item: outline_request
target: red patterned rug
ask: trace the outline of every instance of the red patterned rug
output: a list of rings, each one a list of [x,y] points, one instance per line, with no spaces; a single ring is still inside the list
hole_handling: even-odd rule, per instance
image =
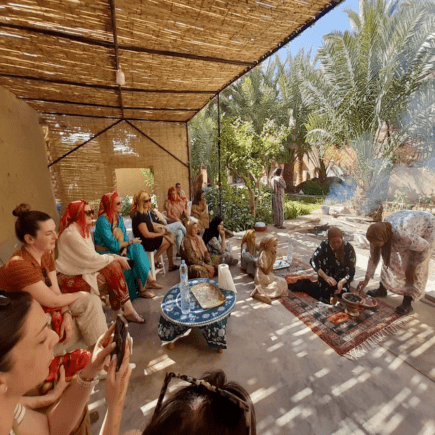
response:
[[[396,313],[394,308],[378,300],[378,305],[374,308],[362,310],[358,317],[352,317],[335,307],[324,305],[307,294],[295,292],[279,300],[285,307],[339,354],[353,360],[364,354],[388,335],[395,332],[413,317],[409,316],[402,316]]]
[[[412,318],[412,316],[402,316],[396,313],[394,308],[379,300],[377,307],[361,310],[360,315],[356,317],[349,316],[338,307],[329,306],[318,301],[305,293],[291,292],[289,296],[279,299],[284,306],[340,355],[353,360],[363,355],[390,334],[395,332]],[[307,270],[307,266],[298,261],[297,268],[295,263],[286,273],[302,275],[302,269]],[[291,278],[287,274],[287,281]],[[296,271],[290,269],[299,269]]]

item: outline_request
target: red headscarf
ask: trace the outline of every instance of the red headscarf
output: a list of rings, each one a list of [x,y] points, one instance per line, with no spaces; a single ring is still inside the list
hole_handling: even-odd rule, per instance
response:
[[[175,187],[170,187],[168,191],[168,200],[172,202],[176,202],[180,202],[180,198],[177,191]],[[175,201],[172,198],[172,193],[175,191],[177,195],[177,196]]]
[[[76,222],[79,228],[80,233],[84,237],[90,236],[89,228],[86,222],[86,216],[84,211],[85,207],[88,203],[82,200],[78,201],[74,201],[68,204],[67,208],[61,220],[59,228],[59,237],[64,230],[74,222]]]
[[[113,191],[106,194],[102,197],[100,204],[98,216],[104,215],[105,213],[112,227],[118,225],[118,217],[114,211],[116,199],[120,198],[117,192]]]

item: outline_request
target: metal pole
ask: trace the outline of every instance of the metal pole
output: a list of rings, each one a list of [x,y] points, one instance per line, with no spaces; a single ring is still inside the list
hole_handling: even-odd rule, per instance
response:
[[[217,97],[217,112],[218,134],[218,138],[217,136],[218,144],[218,176],[219,198],[219,204],[220,216],[222,216],[222,205],[221,184],[221,157],[220,146],[221,142],[220,133],[221,132],[220,125],[220,95],[218,92]]]

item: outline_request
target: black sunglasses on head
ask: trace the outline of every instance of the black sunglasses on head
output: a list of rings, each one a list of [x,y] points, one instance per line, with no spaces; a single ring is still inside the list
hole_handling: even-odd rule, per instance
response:
[[[10,304],[11,300],[8,296],[1,294],[0,295],[0,308],[2,307],[6,307]]]
[[[151,202],[151,199],[146,199],[148,200],[144,200],[145,203]]]
[[[85,215],[89,216],[93,216],[94,214],[94,210],[86,210],[84,211]]]

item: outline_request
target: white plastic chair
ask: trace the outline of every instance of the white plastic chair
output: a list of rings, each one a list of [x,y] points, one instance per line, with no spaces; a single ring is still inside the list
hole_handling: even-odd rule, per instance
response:
[[[155,281],[156,279],[155,259],[155,253],[158,251],[154,250],[156,251],[146,251],[147,254],[150,262],[151,268],[150,270],[151,276]],[[163,268],[162,267],[163,274],[166,274],[165,267],[163,259],[162,258],[162,262]]]

